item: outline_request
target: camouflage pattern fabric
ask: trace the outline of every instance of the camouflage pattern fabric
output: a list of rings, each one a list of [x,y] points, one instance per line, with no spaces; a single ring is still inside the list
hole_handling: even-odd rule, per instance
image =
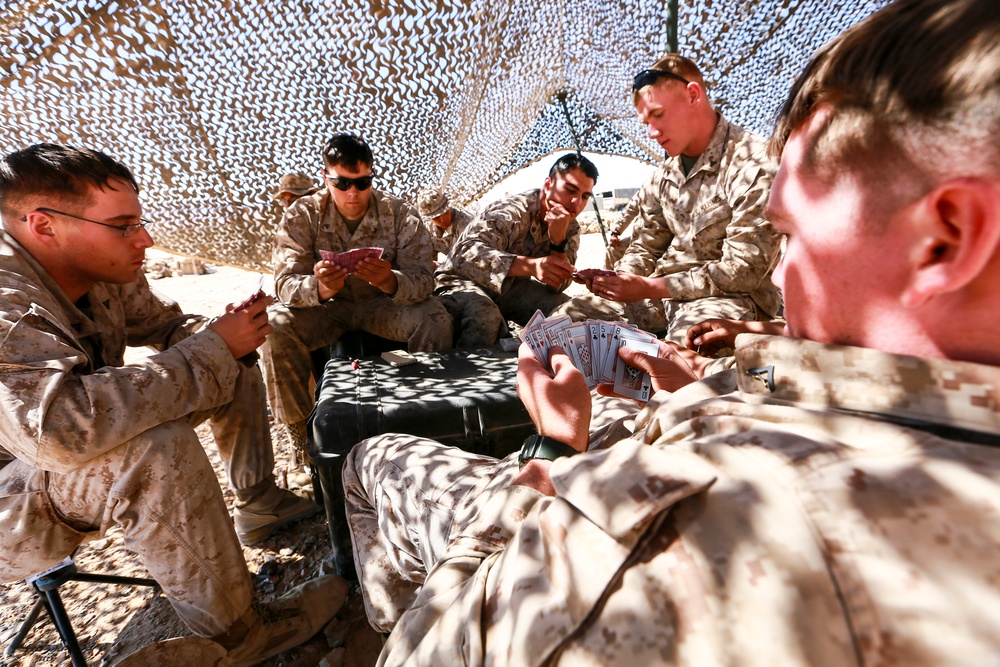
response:
[[[493,344],[505,329],[504,321],[511,320],[523,325],[538,308],[546,314],[570,299],[562,294],[571,281],[555,289],[528,278],[511,277],[507,275],[516,256],[543,257],[550,255],[547,226],[543,219],[540,190],[533,190],[497,201],[485,208],[466,229],[436,273],[436,296],[442,299],[454,319],[458,336],[456,347],[473,347]],[[580,224],[574,219],[567,228],[566,260],[575,263],[580,243]]]
[[[344,252],[353,248],[372,247],[384,248],[382,258],[390,262],[398,282],[398,290],[392,298],[398,304],[409,304],[425,300],[433,290],[433,254],[431,240],[415,209],[398,198],[373,188],[370,206],[357,230],[352,234],[333,203],[327,190],[323,189],[315,194],[301,198],[286,210],[275,236],[272,257],[278,301],[292,309],[319,305],[317,283],[312,269],[321,258],[319,251]],[[333,300],[359,302],[371,297],[383,295],[381,290],[352,275]]]
[[[455,347],[480,347],[495,344],[499,337],[507,333],[507,319],[522,325],[526,324],[537,309],[547,315],[569,301],[569,297],[538,281],[527,279],[516,279],[509,281],[506,291],[494,300],[475,283],[453,279],[449,287],[438,288],[436,295],[452,316],[457,334]]]
[[[472,281],[493,298],[502,294],[513,280],[520,280],[507,276],[515,256],[544,257],[550,254],[547,226],[543,219],[541,191],[536,189],[499,200],[483,209],[475,220],[467,228],[435,275],[437,287],[448,286],[457,281]],[[575,264],[580,244],[580,224],[575,220],[568,224],[566,258],[570,264]],[[571,282],[567,281],[558,291],[563,291]]]
[[[357,230],[352,234],[325,189],[313,195],[299,199],[287,210],[275,235],[274,257],[276,294],[281,302],[270,309],[270,322],[275,329],[260,350],[268,399],[276,417],[285,424],[306,420],[314,400],[309,385],[313,367],[308,352],[337,341],[345,331],[364,331],[405,343],[410,352],[451,348],[453,333],[452,319],[441,303],[431,296],[433,284],[433,253],[430,235],[412,207],[396,197],[374,189],[368,211]],[[341,291],[321,304],[313,271],[322,250],[340,252],[368,246],[384,248],[382,258],[390,261],[399,286],[392,297],[361,279],[351,275]]]
[[[734,368],[670,394],[658,393],[638,417],[636,434],[605,449],[555,461],[550,470],[557,496],[543,499],[529,489],[489,484],[508,473],[511,460],[485,465],[398,435],[363,443],[348,458],[349,512],[366,593],[405,579],[415,600],[408,610],[381,608],[379,595],[368,600],[370,618],[377,627],[394,627],[379,664],[553,665],[858,664],[989,664],[1000,651],[1000,566],[996,559],[1000,473],[1000,368],[945,360],[909,357],[780,337],[741,335]],[[390,505],[379,499],[385,488],[374,481],[407,470],[408,496],[431,500]],[[451,494],[450,481],[458,479],[468,492]],[[410,571],[393,567],[405,558]]]
[[[129,547],[137,553],[191,630],[206,637],[223,632],[249,608],[252,592],[246,565],[216,478],[192,425],[209,418],[232,484],[238,491],[271,479],[273,460],[260,374],[253,362],[249,366],[234,360],[221,336],[203,328],[205,318],[184,315],[176,304],[153,294],[141,272],[136,282],[123,285],[97,283],[88,291],[89,315],[70,302],[46,271],[13,239],[4,233],[0,242],[0,283],[3,289],[0,346],[0,390],[4,407],[0,416],[0,581],[22,578],[57,563],[83,541],[103,535],[112,524],[122,524]],[[152,345],[161,350],[141,365],[123,366],[124,346]]]
[[[443,230],[430,220],[423,221],[430,235],[434,252],[448,255],[457,240],[464,230],[476,217],[473,213],[463,208],[457,207],[450,207],[452,212],[452,221],[448,228]]]
[[[609,234],[614,233],[619,236],[620,244],[616,247],[608,244],[605,254],[605,269],[614,270],[617,264],[625,254],[635,233],[628,236],[621,236],[635,220],[641,221],[640,212],[641,214],[642,190],[640,189],[629,200],[617,219],[610,227]]]
[[[781,296],[769,277],[779,257],[780,237],[764,216],[776,164],[767,157],[764,139],[726,121],[721,115],[710,144],[686,177],[679,158],[666,159],[639,192],[641,221],[616,269],[633,274],[664,278],[672,298],[664,300],[647,300],[625,305],[625,320],[651,332],[666,331],[665,339],[681,342],[688,326],[708,318],[749,319],[769,319],[779,312]],[[589,294],[574,298],[561,312],[574,313],[574,320],[590,318],[604,319],[621,308]],[[702,305],[697,302],[709,298],[715,299]]]

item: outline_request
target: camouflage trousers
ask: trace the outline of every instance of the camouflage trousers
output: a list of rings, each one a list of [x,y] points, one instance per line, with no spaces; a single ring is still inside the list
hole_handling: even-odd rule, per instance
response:
[[[395,303],[388,297],[356,302],[330,300],[316,307],[291,309],[277,303],[269,309],[270,324],[275,328],[260,350],[268,400],[276,419],[287,424],[301,422],[308,417],[314,401],[311,383],[313,374],[310,352],[335,342],[347,331],[364,331],[392,340],[405,342],[408,352],[434,351],[451,348],[453,333],[452,319],[441,303],[433,297],[417,303],[404,305]]]
[[[239,491],[265,482],[272,483],[273,457],[260,374],[255,365],[240,372],[234,400],[213,410],[193,413],[186,419],[167,422],[142,433],[78,469],[65,472],[44,471],[15,459],[0,469],[0,517],[14,517],[0,520],[0,580],[8,581],[25,577],[59,562],[84,541],[101,537],[114,523],[122,526],[126,547],[137,554],[187,626],[199,636],[213,636],[224,632],[249,609],[253,594],[249,573],[214,471],[193,427],[208,418],[232,485]]]
[[[471,281],[456,281],[446,286],[439,287],[435,293],[451,314],[455,323],[456,335],[455,348],[481,347],[495,344],[499,337],[506,333],[506,320],[511,320],[524,326],[537,309],[547,315],[571,298],[566,295],[536,281],[526,278],[514,278],[506,285],[504,290],[495,300],[487,292]]]
[[[578,296],[554,311],[552,315],[568,315],[574,322],[589,319],[624,320],[648,332],[660,335],[666,340],[683,345],[687,329],[693,325],[709,319],[747,320],[770,319],[758,309],[751,297],[706,297],[692,300],[650,299],[623,304],[591,295]]]
[[[387,434],[363,441],[353,448],[345,461],[343,475],[346,509],[354,547],[354,557],[370,625],[380,632],[389,632],[415,599],[429,571],[443,555],[451,540],[478,515],[483,506],[493,497],[510,491],[512,481],[519,471],[516,453],[501,460],[474,454],[411,435]],[[489,540],[501,551],[514,529],[498,527]]]

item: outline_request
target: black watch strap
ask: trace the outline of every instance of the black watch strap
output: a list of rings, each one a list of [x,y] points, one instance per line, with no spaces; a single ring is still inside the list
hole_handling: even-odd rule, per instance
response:
[[[554,243],[550,240],[550,252],[554,252],[565,253],[568,243],[568,236],[564,241],[558,244]]]
[[[519,464],[522,468],[528,460],[535,459],[554,460],[561,457],[571,456],[580,453],[576,449],[562,442],[546,436],[538,435],[532,435],[525,439],[522,445],[519,457]]]

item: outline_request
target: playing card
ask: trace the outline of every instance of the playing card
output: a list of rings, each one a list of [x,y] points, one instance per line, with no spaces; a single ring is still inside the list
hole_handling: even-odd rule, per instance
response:
[[[647,401],[651,393],[651,380],[647,373],[624,362],[619,359],[615,372],[614,393],[641,401]],[[636,349],[646,354],[654,356],[658,354],[659,346],[654,342],[646,342],[623,336],[620,339],[621,346]]]
[[[574,272],[572,276],[573,280],[578,283],[586,283],[597,276],[607,276],[616,275],[615,271],[603,269],[591,268],[588,269],[584,269]]]
[[[522,330],[521,335],[522,341],[528,344],[536,358],[544,365],[547,365],[547,357],[543,356],[543,351],[534,335],[535,332],[540,330],[541,323],[545,318],[540,310],[536,310]]]
[[[586,323],[580,323],[568,327],[560,331],[560,335],[565,338],[566,342],[563,346],[575,367],[581,371],[589,389],[597,385],[592,366],[589,328]]]
[[[264,279],[262,274],[257,282],[253,292],[246,299],[232,309],[236,311],[244,309],[253,304],[262,294],[263,281]]]
[[[567,316],[561,316],[559,317],[546,319],[541,326],[541,330],[544,336],[546,366],[551,370],[548,364],[548,359],[552,348],[561,345],[558,335],[561,330],[572,325],[571,319]]]
[[[599,377],[600,363],[599,365],[600,353],[600,322],[596,320],[588,320],[587,324],[590,334],[591,363],[592,367],[591,374],[596,381]]]
[[[623,327],[621,323],[601,322],[601,342],[602,346],[601,355],[601,367],[598,379],[602,382],[614,382],[614,369],[617,358],[617,350],[619,345],[620,333]]]
[[[319,252],[322,259],[336,264],[351,273],[355,272],[360,261],[365,258],[370,257],[381,258],[383,252],[383,248],[373,247],[366,247],[353,249],[343,252],[337,253],[325,250],[320,250]]]

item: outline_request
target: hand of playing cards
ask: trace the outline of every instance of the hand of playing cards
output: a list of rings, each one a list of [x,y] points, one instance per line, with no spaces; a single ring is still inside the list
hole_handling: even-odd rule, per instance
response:
[[[575,282],[589,285],[591,280],[597,276],[612,276],[617,275],[615,271],[603,269],[591,268],[587,269],[584,269],[574,272],[572,277]]]
[[[256,285],[252,293],[248,297],[238,304],[232,309],[234,312],[248,307],[257,301],[263,294],[262,287],[263,289],[263,276],[260,276]]]
[[[618,351],[621,346],[631,347],[654,357],[658,355],[659,347],[655,336],[626,323],[591,320],[575,323],[565,316],[545,319],[540,311],[536,311],[521,333],[521,338],[531,349],[535,357],[548,369],[550,349],[558,345],[566,352],[574,366],[582,372],[588,387],[592,388],[601,383],[614,383],[614,393],[642,401],[648,400],[651,393],[651,381],[649,375],[641,370],[630,366],[619,358]]]
[[[338,265],[345,269],[349,273],[354,274],[358,264],[362,259],[370,257],[381,258],[383,252],[383,248],[371,247],[364,247],[338,253],[324,250],[319,250],[322,259]]]

